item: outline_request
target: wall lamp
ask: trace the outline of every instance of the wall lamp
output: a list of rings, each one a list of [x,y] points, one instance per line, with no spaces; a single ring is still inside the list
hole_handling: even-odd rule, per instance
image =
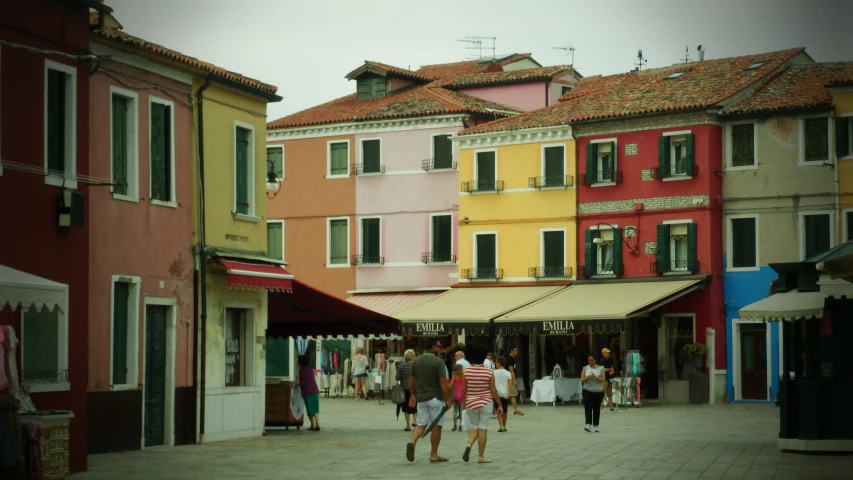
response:
[[[274,170],[274,163],[268,160],[268,171],[266,174],[267,179],[266,186],[266,193],[268,199],[273,199],[277,195],[280,190],[280,182],[277,178],[276,172]],[[272,196],[269,194],[272,193]]]
[[[639,230],[632,226],[628,226],[623,229],[626,234],[622,236],[622,241],[632,254],[636,255],[640,255],[639,246]],[[618,228],[606,223],[598,223],[593,233],[593,244],[601,244],[603,241],[600,231],[601,227],[605,226],[612,229]],[[626,238],[635,238],[635,243],[633,246],[629,244]],[[629,236],[628,232],[633,232]]]

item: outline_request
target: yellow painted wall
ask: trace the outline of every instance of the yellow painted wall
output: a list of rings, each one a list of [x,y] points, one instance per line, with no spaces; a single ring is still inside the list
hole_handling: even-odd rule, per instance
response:
[[[838,165],[839,197],[839,207],[842,209],[853,209],[853,195],[845,195],[845,193],[853,193],[853,157],[839,157]],[[835,117],[853,114],[853,91],[846,92],[837,92],[833,94],[833,102],[835,106]],[[840,237],[841,242],[845,239],[843,214],[838,216]],[[834,139],[832,145],[835,146]]]
[[[500,146],[494,148],[497,152],[497,179],[504,181],[504,190],[500,193],[460,194],[459,205],[459,236],[458,261],[460,270],[473,268],[473,236],[474,232],[497,231],[498,268],[503,269],[504,280],[515,280],[528,279],[528,268],[540,266],[540,228],[566,228],[566,265],[572,268],[574,274],[577,256],[575,218],[577,211],[575,187],[542,190],[528,188],[528,178],[542,175],[542,142]],[[490,148],[475,148],[459,150],[460,183],[474,179],[474,152]],[[574,139],[560,142],[544,142],[544,145],[564,145],[566,149],[566,175],[576,176]]]

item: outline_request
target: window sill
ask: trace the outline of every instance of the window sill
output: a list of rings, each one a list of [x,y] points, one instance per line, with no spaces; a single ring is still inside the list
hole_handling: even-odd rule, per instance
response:
[[[112,195],[114,200],[116,200],[133,203],[139,203],[139,199],[138,196],[132,196],[117,194],[113,193]]]
[[[434,172],[438,173],[445,172],[456,172],[459,170],[449,167],[447,168],[435,168],[428,170],[427,169],[427,173]]]
[[[60,392],[65,392],[70,391],[70,382],[30,382],[22,381],[22,385],[26,386],[30,393]]]
[[[828,159],[824,159],[820,160],[799,161],[797,166],[821,166],[835,163]]]
[[[46,175],[45,178],[45,184],[64,188],[74,190],[78,189],[78,183],[76,177],[63,177],[55,175]]]
[[[758,165],[754,164],[755,165],[747,166],[732,166],[730,165],[726,166],[725,171],[743,171],[754,170],[758,169]]]
[[[127,384],[124,384],[120,385],[111,385],[110,389],[112,390],[110,391],[120,391],[137,390],[139,389],[138,385]]]
[[[690,275],[694,273],[687,270],[680,270],[678,271],[671,271],[665,272],[664,271],[663,276],[673,276]]]
[[[168,201],[163,201],[151,199],[150,198],[149,203],[152,205],[160,206],[165,207],[177,209],[178,206],[176,202]]]
[[[356,267],[359,268],[373,268],[384,267],[384,265],[383,264],[375,263],[369,263],[367,264],[357,264]]]
[[[328,264],[327,262],[326,267],[327,268],[350,268],[351,265],[349,263],[335,264]]]
[[[603,187],[614,186],[618,184],[615,182],[598,182],[600,183],[595,183],[589,186],[594,187]]]
[[[594,278],[603,278],[601,279],[608,278],[615,278],[619,277],[615,274],[609,273],[605,273],[603,274],[595,274],[591,277]]]
[[[349,174],[343,175],[334,175],[328,174],[323,178],[330,179],[338,179],[349,178],[350,176]]]
[[[429,262],[425,264],[428,266],[448,266],[457,265],[457,263],[455,262]]]
[[[470,195],[483,195],[494,194],[498,194],[501,192],[498,190],[483,190],[485,191],[480,191],[464,192],[462,193],[466,193]]]
[[[236,213],[232,213],[234,220],[246,222],[251,223],[259,223],[262,219],[259,217],[248,215]]]
[[[689,180],[693,178],[692,176],[682,175],[677,175],[668,177],[662,179],[663,182],[678,181]]]
[[[849,155],[847,156],[843,156],[838,158],[838,160],[853,160],[853,155]],[[1,171],[0,173],[2,173]]]
[[[756,266],[757,267],[730,267],[726,269],[726,272],[749,272],[760,271],[760,267]]]
[[[357,177],[366,177],[381,176],[385,174],[381,172],[370,172],[368,173],[362,173],[357,175]]]
[[[541,187],[537,187],[535,188],[541,191],[552,190],[564,190],[574,188],[574,185],[562,185],[560,186],[553,186]]]

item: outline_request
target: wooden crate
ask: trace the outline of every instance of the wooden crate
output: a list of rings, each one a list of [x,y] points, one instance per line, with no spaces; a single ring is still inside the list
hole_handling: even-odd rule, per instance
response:
[[[42,458],[43,476],[44,480],[53,480],[68,479],[70,474],[69,431],[69,423],[54,425],[46,425],[42,424],[41,454]]]

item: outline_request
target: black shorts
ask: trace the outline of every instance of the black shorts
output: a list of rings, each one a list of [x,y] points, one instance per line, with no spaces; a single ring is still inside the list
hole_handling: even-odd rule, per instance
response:
[[[500,398],[500,405],[503,409],[505,414],[507,411],[509,403],[509,399],[505,398]],[[498,406],[497,402],[493,402],[493,406],[496,415],[496,413]]]

